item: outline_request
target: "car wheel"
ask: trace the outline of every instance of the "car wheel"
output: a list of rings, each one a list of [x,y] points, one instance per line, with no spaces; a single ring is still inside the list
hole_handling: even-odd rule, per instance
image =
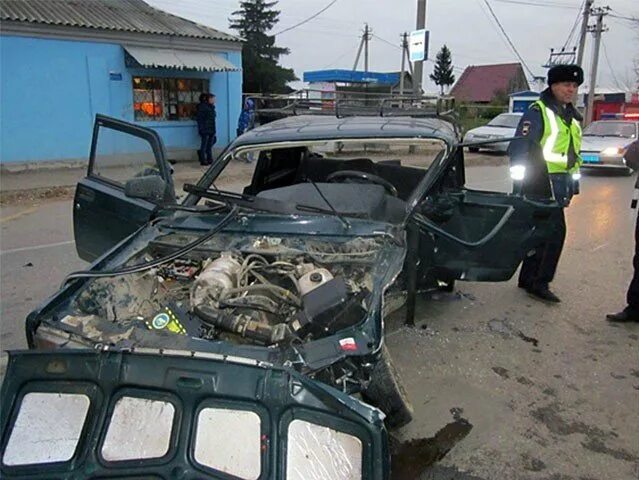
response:
[[[475,153],[479,152],[479,148],[477,147],[468,147],[469,152],[474,153]]]
[[[361,394],[364,401],[380,409],[386,416],[385,423],[389,429],[394,429],[399,428],[407,424],[412,420],[413,412],[412,406],[409,400],[398,372],[394,366],[386,345],[383,345],[380,357],[373,370],[370,383],[366,390]]]

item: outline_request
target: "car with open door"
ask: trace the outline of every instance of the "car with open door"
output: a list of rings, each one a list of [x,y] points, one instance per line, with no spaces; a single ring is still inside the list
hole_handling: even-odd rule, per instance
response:
[[[522,259],[548,235],[558,205],[517,195],[466,189],[462,137],[454,121],[437,113],[414,117],[386,115],[345,117],[321,116],[293,116],[253,129],[230,144],[197,183],[176,194],[160,137],[152,130],[104,116],[97,116],[87,177],[78,184],[74,204],[74,228],[78,255],[93,262],[87,271],[70,273],[59,292],[27,317],[26,329],[29,346],[36,349],[105,347],[135,352],[149,348],[244,359],[280,366],[359,397],[385,413],[387,427],[402,426],[411,420],[411,406],[384,342],[384,321],[394,307],[393,294],[407,292],[407,323],[412,324],[417,291],[460,280],[503,281],[511,278]]]

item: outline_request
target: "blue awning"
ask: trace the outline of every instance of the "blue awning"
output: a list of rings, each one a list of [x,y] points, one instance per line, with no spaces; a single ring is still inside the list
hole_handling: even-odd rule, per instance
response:
[[[215,54],[207,51],[197,51],[169,48],[155,48],[124,45],[124,48],[129,55],[138,65],[126,65],[129,66],[138,66],[148,68],[188,69],[213,72],[219,72],[238,71],[239,69],[220,55]]]

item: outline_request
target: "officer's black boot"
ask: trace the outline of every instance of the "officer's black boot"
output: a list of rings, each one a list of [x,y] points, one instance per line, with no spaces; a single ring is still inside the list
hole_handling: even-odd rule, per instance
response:
[[[608,314],[606,317],[607,320],[611,322],[624,323],[635,322],[639,322],[639,311],[629,306],[620,312],[613,314]]]
[[[562,301],[554,293],[550,291],[548,284],[538,284],[525,289],[529,295],[539,300],[550,303],[559,303]]]

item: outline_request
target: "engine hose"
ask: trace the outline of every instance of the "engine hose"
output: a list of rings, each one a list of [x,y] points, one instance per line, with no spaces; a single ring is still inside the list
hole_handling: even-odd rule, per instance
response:
[[[271,284],[255,284],[242,287],[224,290],[220,299],[222,301],[235,295],[247,292],[262,291],[266,290],[271,292],[276,295],[282,300],[296,307],[301,307],[301,299],[290,291],[278,286]]]
[[[269,345],[275,343],[276,328],[270,325],[259,322],[246,315],[232,315],[222,312],[218,312],[207,306],[200,305],[194,307],[193,312],[206,324],[231,333],[235,333],[244,337],[260,343]]]
[[[71,280],[81,278],[102,278],[139,273],[172,261],[188,253],[209,240],[218,233],[237,216],[239,210],[235,205],[228,214],[214,227],[205,235],[179,249],[173,253],[161,258],[131,266],[113,270],[105,271],[78,271],[67,275],[62,283],[61,289]]]

